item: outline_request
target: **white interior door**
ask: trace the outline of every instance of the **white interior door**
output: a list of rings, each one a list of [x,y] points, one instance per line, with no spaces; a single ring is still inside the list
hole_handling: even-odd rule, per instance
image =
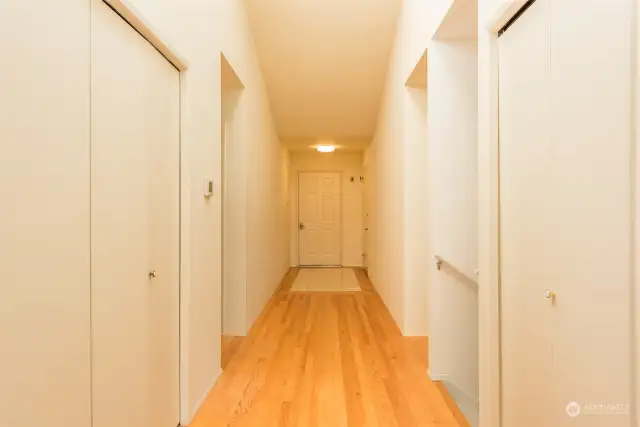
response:
[[[554,261],[548,256],[548,246],[552,242],[546,232],[549,199],[546,191],[549,180],[546,168],[550,147],[549,96],[550,87],[549,40],[549,0],[537,0],[499,40],[500,58],[500,186],[501,219],[502,374],[504,427],[530,427],[551,426],[550,401],[548,396],[553,387],[552,368],[552,306],[542,297],[547,283],[545,267]]]
[[[180,263],[179,259],[180,237],[179,233],[180,203],[179,199],[180,191],[180,122],[179,118],[180,94],[179,72],[164,57],[154,51],[153,68],[158,77],[149,81],[147,113],[149,118],[147,123],[149,163],[149,199],[148,210],[150,230],[150,271],[156,274],[150,282],[148,306],[149,310],[149,338],[150,402],[151,406],[150,427],[173,427],[178,425],[179,417],[179,319]]]
[[[630,357],[631,215],[631,46],[631,1],[585,2],[574,0],[537,0],[500,39],[500,179],[501,223],[503,408],[505,427],[537,427],[541,425],[577,425],[589,427],[631,427],[629,406],[632,374]],[[606,44],[593,29],[593,22],[599,22],[599,31],[607,34]]]
[[[178,219],[179,73],[152,46],[100,0],[92,2],[92,74],[91,122],[92,144],[92,243],[93,427],[110,427],[121,424],[152,427],[175,427],[178,423]]]
[[[299,264],[305,266],[334,266],[341,265],[341,242],[340,173],[316,173],[300,172],[299,177]]]
[[[634,0],[593,1],[571,0],[552,0],[550,24],[551,42],[551,95],[550,102],[551,140],[547,172],[550,176],[547,232],[553,237],[547,248],[549,277],[548,286],[558,293],[553,315],[554,347],[554,384],[556,399],[553,412],[556,417],[550,425],[566,425],[567,415],[565,409],[568,402],[576,402],[583,406],[579,420],[580,427],[631,427],[630,392],[632,386],[631,343],[631,286],[635,286],[632,275],[632,185],[635,187],[632,157],[631,111],[632,95],[632,45]]]
[[[0,68],[0,390],[0,416],[4,425],[16,427],[87,427],[91,424],[90,385],[90,356],[89,161],[89,3],[84,0],[46,1],[36,3],[10,0],[0,2],[0,50],[4,59]]]

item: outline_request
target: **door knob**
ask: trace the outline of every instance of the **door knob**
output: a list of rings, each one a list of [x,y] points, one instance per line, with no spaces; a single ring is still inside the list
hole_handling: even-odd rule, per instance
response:
[[[299,229],[301,230],[305,229],[305,227],[304,223],[300,223],[299,225]]]
[[[433,256],[434,262],[435,260],[435,265],[437,270],[440,271],[444,262],[444,260],[437,254]]]
[[[556,292],[549,289],[546,289],[544,292],[544,298],[547,299],[555,299],[556,295]]]
[[[149,273],[149,278],[154,278],[158,275],[157,274],[155,270],[151,271]]]

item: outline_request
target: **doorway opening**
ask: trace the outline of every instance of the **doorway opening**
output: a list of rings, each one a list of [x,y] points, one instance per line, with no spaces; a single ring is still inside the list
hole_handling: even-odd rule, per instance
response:
[[[246,177],[241,164],[243,151],[241,134],[242,130],[238,119],[241,106],[240,102],[244,89],[244,85],[225,56],[221,53],[221,202],[222,239],[221,257],[221,366],[224,370],[237,350],[245,333],[245,321],[244,310],[240,310],[246,300],[246,289],[245,270],[246,252],[243,244],[245,229],[243,212],[245,212]]]
[[[404,157],[403,169],[405,174],[404,193],[404,270],[404,279],[405,285],[404,298],[405,308],[404,333],[409,336],[424,338],[428,336],[428,276],[425,272],[425,263],[429,258],[428,211],[428,179],[429,170],[427,166],[429,142],[427,120],[427,53],[425,50],[404,85],[405,110],[404,149],[409,154]],[[424,358],[428,357],[425,350]]]
[[[478,229],[476,216],[478,195],[478,121],[478,51],[477,28],[478,2],[473,0],[456,0],[438,28],[428,49],[428,114],[429,228],[430,255],[435,263],[429,270],[429,373],[432,380],[437,381],[445,395],[450,395],[469,425],[478,426],[479,415],[478,310],[477,241]],[[455,331],[455,339],[451,339],[452,327]]]

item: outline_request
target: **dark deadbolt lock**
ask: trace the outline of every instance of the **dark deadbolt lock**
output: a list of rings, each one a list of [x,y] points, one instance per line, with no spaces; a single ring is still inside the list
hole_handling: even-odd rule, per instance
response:
[[[302,223],[299,224],[299,229],[301,230],[305,229],[305,225]]]

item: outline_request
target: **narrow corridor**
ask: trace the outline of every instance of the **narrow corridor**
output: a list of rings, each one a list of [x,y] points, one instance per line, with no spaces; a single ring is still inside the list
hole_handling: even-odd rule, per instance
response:
[[[426,339],[403,337],[383,303],[362,270],[355,270],[362,292],[291,292],[292,283],[299,272],[297,268],[291,270],[238,350],[193,422],[192,427],[240,426],[247,427],[289,426],[342,427],[427,427],[431,426],[454,427],[467,425],[458,421],[438,386],[429,380],[426,373]]]

